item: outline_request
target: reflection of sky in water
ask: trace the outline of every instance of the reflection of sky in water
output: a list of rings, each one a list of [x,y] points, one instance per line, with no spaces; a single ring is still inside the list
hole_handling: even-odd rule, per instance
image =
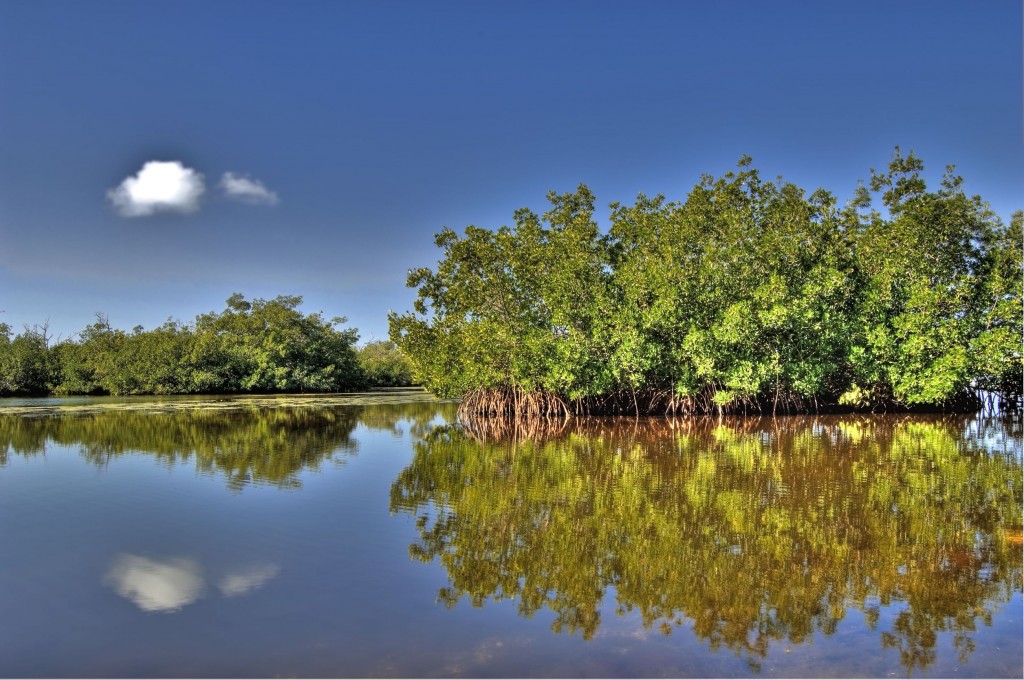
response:
[[[270,564],[261,566],[255,566],[230,572],[219,581],[218,587],[224,597],[232,597],[244,594],[250,591],[261,587],[278,573],[279,569],[277,565]]]
[[[199,599],[204,594],[205,580],[202,567],[196,560],[182,557],[159,559],[127,554],[122,554],[114,560],[103,581],[122,596],[132,601],[142,610],[148,612],[175,612]],[[279,572],[279,567],[274,564],[248,566],[231,570],[218,581],[217,587],[224,597],[235,597],[261,587]]]
[[[202,594],[204,583],[201,566],[194,560],[183,558],[172,558],[161,561],[139,556],[124,554],[115,559],[104,580],[120,595],[132,601],[143,610],[149,612],[169,612],[176,611],[198,599]]]

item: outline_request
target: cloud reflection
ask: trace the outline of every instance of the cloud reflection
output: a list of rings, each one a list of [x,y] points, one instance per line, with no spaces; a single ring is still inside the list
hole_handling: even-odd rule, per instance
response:
[[[256,566],[228,573],[220,580],[218,587],[224,597],[234,597],[260,587],[276,575],[280,568],[276,565],[270,564],[261,566]]]
[[[201,564],[193,559],[179,557],[175,558],[158,559],[122,553],[113,562],[103,581],[121,596],[132,601],[145,612],[174,612],[198,600],[203,594],[206,582]],[[216,585],[223,597],[236,597],[261,587],[281,570],[277,564],[263,564],[229,570]]]
[[[204,583],[201,566],[194,560],[183,558],[172,558],[161,561],[134,555],[125,554],[118,557],[111,566],[104,581],[116,590],[118,594],[132,601],[143,610],[149,612],[169,612],[176,611],[198,599],[202,594]]]

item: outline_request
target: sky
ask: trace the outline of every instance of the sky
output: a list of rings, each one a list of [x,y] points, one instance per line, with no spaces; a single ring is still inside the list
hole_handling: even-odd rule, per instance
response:
[[[239,291],[249,299],[301,294],[304,311],[347,317],[365,342],[387,338],[387,310],[408,311],[416,293],[404,286],[408,269],[435,265],[440,255],[432,236],[444,226],[500,228],[521,206],[544,212],[548,190],[566,192],[584,182],[596,193],[602,225],[612,201],[631,203],[639,192],[681,201],[703,173],[723,174],[745,153],[766,178],[782,177],[810,191],[824,186],[845,202],[872,168],[884,168],[896,146],[922,157],[933,187],[947,164],[955,164],[968,192],[980,194],[1004,220],[1024,205],[1024,144],[1022,140],[1022,5],[1021,0],[872,2],[526,2],[313,2],[160,2],[0,0],[0,320],[16,329],[48,321],[51,335],[71,338],[103,312],[117,328],[156,327],[169,318],[190,321],[199,313],[224,309],[227,296]]]

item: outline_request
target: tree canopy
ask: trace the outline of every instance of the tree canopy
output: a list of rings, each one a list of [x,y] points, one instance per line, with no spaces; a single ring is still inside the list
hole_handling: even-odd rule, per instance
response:
[[[594,218],[595,195],[583,184],[573,193],[547,195],[551,208],[541,216],[525,208],[515,213],[513,226],[491,230],[469,226],[462,236],[445,227],[435,240],[443,255],[436,268],[410,270],[407,285],[419,289],[413,312],[389,315],[391,338],[414,362],[416,379],[441,396],[465,396],[466,410],[477,413],[724,412],[819,410],[823,408],[976,409],[980,391],[1001,396],[1004,404],[1019,405],[1022,389],[1022,212],[1005,225],[979,196],[968,196],[951,166],[936,191],[926,189],[921,159],[897,150],[885,172],[875,172],[844,207],[824,188],[809,192],[789,182],[764,180],[746,157],[720,179],[705,175],[681,203],[641,194],[633,205],[612,204],[608,230],[603,233]]]
[[[137,327],[130,332],[113,328],[103,315],[75,337],[52,345],[44,327],[29,328],[12,338],[10,327],[0,324],[0,395],[79,394],[108,394],[115,395],[256,392],[319,392],[346,391],[367,386],[367,376],[356,354],[357,330],[343,327],[345,318],[324,319],[321,313],[301,313],[302,297],[282,295],[270,300],[247,300],[238,292],[227,299],[225,310],[198,315],[192,325],[171,320],[151,331]]]

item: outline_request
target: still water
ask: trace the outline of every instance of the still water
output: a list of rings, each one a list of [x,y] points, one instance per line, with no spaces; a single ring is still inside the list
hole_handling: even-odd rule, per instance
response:
[[[371,397],[0,401],[0,677],[509,676],[1020,677],[1022,672],[1022,454],[1020,422],[966,417],[877,416],[703,420],[594,420],[538,429],[454,423],[455,405],[402,393]]]

